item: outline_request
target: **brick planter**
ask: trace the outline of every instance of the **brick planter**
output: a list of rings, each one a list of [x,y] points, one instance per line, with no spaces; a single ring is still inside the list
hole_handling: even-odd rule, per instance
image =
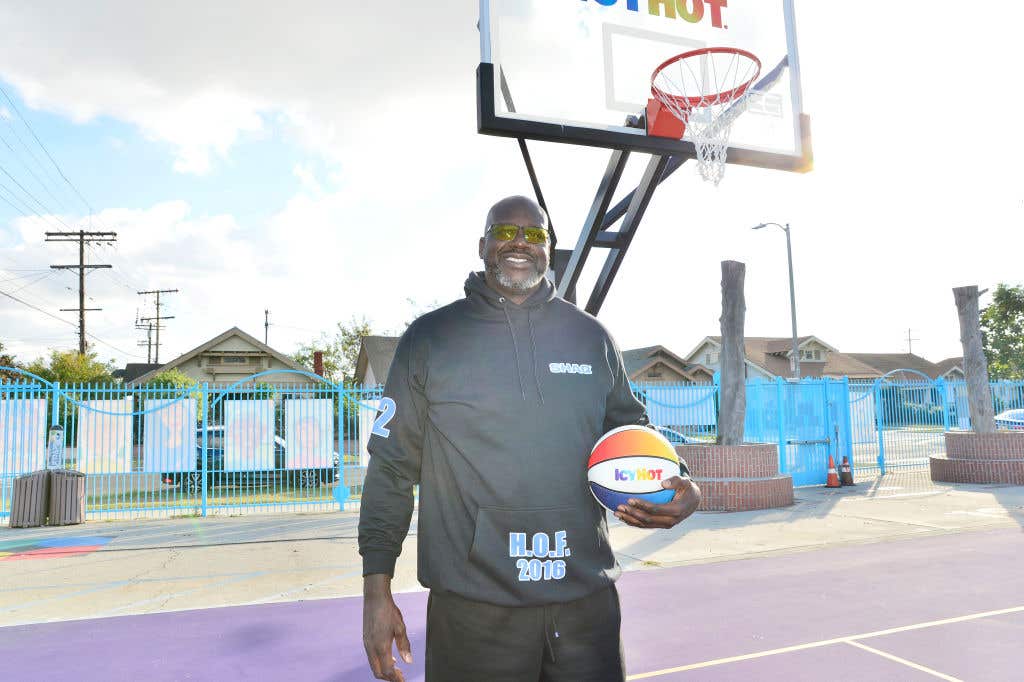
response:
[[[702,499],[699,510],[706,511],[743,511],[782,507],[794,504],[792,476],[779,474],[777,446],[769,444],[744,444],[736,446],[714,445],[685,445],[676,447],[676,451],[687,463],[693,479],[701,489]]]
[[[972,432],[949,432],[945,433],[946,454],[930,457],[930,472],[932,481],[962,483],[1003,483],[1024,485],[1024,431],[1003,431],[990,434],[979,434]]]

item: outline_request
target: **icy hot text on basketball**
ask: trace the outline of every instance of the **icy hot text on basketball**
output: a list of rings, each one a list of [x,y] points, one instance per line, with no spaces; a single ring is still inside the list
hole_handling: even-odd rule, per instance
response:
[[[723,23],[722,9],[728,6],[728,0],[645,0],[623,0],[622,2],[628,11],[639,12],[641,1],[646,3],[650,14],[672,19],[680,18],[690,23],[700,23],[706,15],[710,17],[711,24],[716,28],[729,28]],[[620,0],[593,0],[599,5],[610,7],[620,3]]]
[[[663,469],[619,469],[615,468],[614,476],[616,481],[649,481],[662,480]]]

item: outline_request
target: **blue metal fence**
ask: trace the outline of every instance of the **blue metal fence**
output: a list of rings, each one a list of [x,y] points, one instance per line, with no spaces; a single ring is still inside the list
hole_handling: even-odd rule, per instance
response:
[[[59,385],[19,371],[20,380],[0,384],[0,514],[9,514],[13,478],[46,466],[49,452],[59,456],[50,464],[78,470],[86,474],[87,518],[145,514],[157,516],[222,513],[243,510],[299,511],[326,510],[357,504],[367,461],[366,444],[381,393],[380,387],[337,386],[310,373],[278,370],[258,374],[231,385],[200,384],[186,387],[151,385],[135,387],[118,384]],[[276,376],[274,385],[260,380],[270,373]],[[297,383],[280,383],[284,374]]]
[[[20,377],[14,381],[0,381],[0,517],[10,513],[13,478],[48,466],[61,466],[86,472],[87,517],[202,515],[248,511],[308,511],[356,507],[368,461],[366,446],[382,395],[381,387],[335,385],[309,373],[278,370],[261,373],[230,385],[199,384],[182,387],[51,383],[21,370],[4,369]],[[780,472],[792,474],[795,486],[824,484],[828,457],[850,459],[855,471],[867,475],[893,469],[927,466],[929,456],[944,451],[943,431],[970,428],[965,382],[933,381],[923,375],[913,382],[887,376],[871,382],[807,378],[800,382],[751,380],[747,384],[746,441],[779,444]],[[651,422],[668,429],[671,439],[713,443],[717,435],[718,385],[633,384],[633,391],[646,405]],[[992,382],[992,399],[997,412],[1024,406],[1024,382]]]

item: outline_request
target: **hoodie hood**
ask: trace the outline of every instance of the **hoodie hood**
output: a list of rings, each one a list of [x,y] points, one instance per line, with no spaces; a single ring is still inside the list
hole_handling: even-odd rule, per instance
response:
[[[556,296],[556,289],[546,277],[542,279],[539,286],[522,305],[517,305],[490,287],[486,281],[484,271],[470,273],[466,280],[464,287],[466,295],[474,305],[474,309],[482,311],[489,309],[499,314],[501,310],[507,306],[513,309],[534,309],[552,301]]]

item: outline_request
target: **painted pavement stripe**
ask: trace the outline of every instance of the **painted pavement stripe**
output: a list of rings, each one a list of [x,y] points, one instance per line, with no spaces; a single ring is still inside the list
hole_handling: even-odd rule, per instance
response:
[[[939,672],[933,669],[927,667],[874,648],[855,641],[850,640],[845,643],[850,645],[856,647],[917,670],[934,676],[949,682],[963,682],[962,680]]]
[[[876,631],[825,640],[713,660],[637,674],[628,676],[628,680],[646,679],[670,674],[770,656],[832,645],[842,643],[850,643],[854,640],[864,639],[962,622],[1012,613],[1024,612],[1024,605],[1009,608],[971,614]]]

